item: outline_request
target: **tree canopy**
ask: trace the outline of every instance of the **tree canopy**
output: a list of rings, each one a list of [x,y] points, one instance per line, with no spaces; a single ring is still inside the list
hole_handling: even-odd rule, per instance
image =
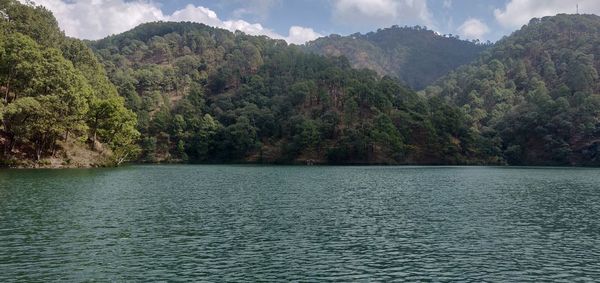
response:
[[[283,41],[210,27],[202,24],[159,22],[143,24],[132,30],[97,41],[85,42],[64,36],[51,13],[44,8],[11,0],[0,0],[0,142],[3,146],[2,161],[27,158],[33,160],[69,154],[75,144],[91,152],[107,152],[114,163],[135,160],[150,162],[231,162],[380,164],[435,164],[600,165],[600,80],[599,75],[600,17],[591,15],[561,15],[533,20],[520,30],[494,44],[462,41],[454,36],[441,36],[424,28],[393,27],[364,35],[330,36],[302,46],[288,45]],[[420,88],[436,80],[434,84],[417,93],[405,85]],[[441,75],[474,59],[471,63],[460,67],[438,80]]]
[[[329,163],[475,163],[488,162],[485,156],[479,154],[462,110],[437,100],[431,101],[407,88],[391,77],[381,77],[373,71],[352,69],[350,62],[342,57],[325,57],[308,53],[300,47],[288,45],[283,41],[231,32],[193,23],[148,23],[127,32],[92,43],[93,48],[106,66],[109,76],[126,100],[129,108],[135,110],[139,119],[138,128],[142,134],[143,159],[150,162],[186,160],[193,162],[301,162],[307,160]]]
[[[600,17],[593,15],[564,15],[534,19],[520,30],[501,40],[483,54],[475,63],[461,67],[424,92],[429,96],[438,96],[463,109],[475,124],[474,130],[480,134],[488,137],[489,142],[497,145],[498,156],[511,164],[582,165],[600,165],[600,107],[600,83],[598,72],[600,65]]]
[[[38,161],[49,156],[56,156],[60,150],[65,150],[59,145],[80,140],[86,142],[91,135],[90,143],[93,148],[97,142],[105,142],[115,153],[112,157],[116,160],[121,160],[123,154],[130,153],[115,151],[135,144],[138,133],[134,127],[136,120],[134,113],[125,108],[124,101],[118,94],[116,89],[108,79],[103,67],[97,60],[92,51],[81,41],[65,37],[60,31],[52,14],[42,7],[5,0],[1,0],[0,9],[6,16],[0,20],[4,31],[0,35],[0,91],[2,98],[0,135],[4,146],[2,160],[8,160],[14,158],[31,158]]]

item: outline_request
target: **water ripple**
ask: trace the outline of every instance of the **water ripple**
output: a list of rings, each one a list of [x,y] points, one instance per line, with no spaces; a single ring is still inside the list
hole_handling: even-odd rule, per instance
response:
[[[439,167],[276,167],[252,166],[135,166],[118,169],[46,171],[0,171],[0,281],[164,281],[183,280],[215,282],[230,281],[325,281],[348,282],[396,281],[541,282],[600,281],[600,169]]]

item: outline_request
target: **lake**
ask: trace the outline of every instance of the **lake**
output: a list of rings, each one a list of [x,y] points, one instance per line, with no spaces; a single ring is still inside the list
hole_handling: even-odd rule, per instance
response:
[[[477,167],[396,167],[194,166],[131,166],[113,169],[47,170],[0,170],[0,281],[143,281],[166,280],[223,281],[431,281],[587,281],[600,280],[600,169]]]

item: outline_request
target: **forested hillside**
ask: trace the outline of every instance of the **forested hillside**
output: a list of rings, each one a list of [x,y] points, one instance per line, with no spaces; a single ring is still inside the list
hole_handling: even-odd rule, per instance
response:
[[[10,166],[50,166],[54,167],[73,166],[98,166],[119,163],[136,153],[136,140],[139,134],[135,128],[137,122],[134,113],[124,107],[124,102],[106,76],[104,69],[90,49],[80,40],[65,37],[60,30],[52,14],[44,8],[21,4],[13,0],[0,0],[0,92],[2,101],[0,105],[0,143],[2,147],[0,163]]]
[[[307,44],[305,49],[313,53],[329,56],[346,56],[354,68],[365,68],[376,71],[380,75],[386,75],[397,78],[412,88],[418,90],[424,88],[446,74],[460,66],[468,63],[477,58],[480,53],[492,44],[461,40],[452,35],[443,36],[423,27],[402,27],[395,26],[364,34],[359,33],[347,36],[332,35],[318,39]]]
[[[593,15],[563,15],[534,19],[522,29],[496,43],[494,47],[484,53],[475,63],[460,68],[426,90],[429,97],[442,97],[447,101],[462,108],[476,124],[475,130],[480,134],[487,137],[497,145],[496,150],[511,164],[576,165],[600,165],[600,82],[598,74],[600,67],[600,17]]]
[[[143,24],[130,31],[93,42],[84,42],[64,36],[51,13],[43,8],[10,0],[0,0],[0,142],[2,146],[1,164],[12,166],[88,166],[114,164],[129,160],[148,162],[231,162],[369,164],[501,164],[524,165],[600,165],[600,17],[591,15],[561,15],[533,20],[523,28],[493,45],[473,43],[439,35],[422,28],[391,28],[364,35],[356,34],[348,37],[330,36],[302,46],[287,45],[285,41],[231,32],[201,24],[161,22]],[[418,93],[403,85],[403,81],[418,89],[437,79],[435,83]],[[452,69],[467,62],[471,62],[438,79]]]
[[[139,120],[138,127],[142,134],[142,159],[149,162],[166,161],[213,162],[236,161],[269,162],[303,162],[311,160],[321,163],[417,163],[456,164],[490,162],[479,149],[478,140],[461,110],[450,106],[437,98],[427,99],[404,87],[389,77],[379,78],[375,72],[354,70],[345,58],[328,58],[307,53],[295,46],[289,46],[283,41],[230,32],[195,23],[149,23],[122,34],[92,43],[93,48],[103,61],[111,79],[127,102],[128,107],[137,113]]]

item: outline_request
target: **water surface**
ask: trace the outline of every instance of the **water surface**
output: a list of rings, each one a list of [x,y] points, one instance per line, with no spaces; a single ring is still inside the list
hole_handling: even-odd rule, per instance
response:
[[[240,166],[133,166],[115,169],[73,170],[0,170],[0,281],[140,281],[180,279],[214,281],[386,281],[397,280],[424,281],[588,281],[600,280],[600,169],[457,167],[300,167]]]

